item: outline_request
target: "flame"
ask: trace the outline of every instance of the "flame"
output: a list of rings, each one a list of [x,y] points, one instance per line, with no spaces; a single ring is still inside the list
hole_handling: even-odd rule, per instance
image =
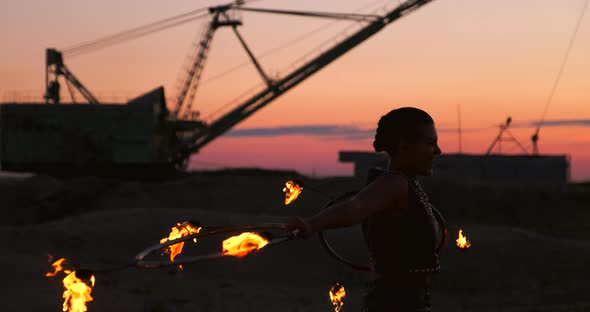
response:
[[[330,299],[334,307],[335,312],[339,312],[342,308],[343,304],[343,299],[345,298],[346,294],[344,287],[338,282],[336,282],[331,288],[329,292]]]
[[[63,280],[63,284],[66,289],[63,294],[64,301],[63,306],[63,311],[72,312],[87,312],[86,302],[92,301],[94,299],[91,295],[92,288],[95,284],[95,278],[93,274],[90,278],[91,286],[88,285],[83,281],[76,276],[76,271],[65,270],[64,272],[68,274]]]
[[[466,249],[470,247],[471,245],[471,244],[467,238],[468,237],[463,236],[463,233],[461,229],[459,231],[459,236],[457,240],[456,239],[456,243],[459,248]]]
[[[262,248],[268,244],[268,240],[255,233],[249,232],[245,232],[239,235],[231,237],[227,239],[222,242],[222,249],[223,255],[230,256],[242,257],[253,251],[258,250]]]
[[[95,279],[94,275],[91,275],[90,279],[91,287],[82,280],[76,276],[76,271],[67,270],[63,270],[62,263],[67,260],[65,258],[61,258],[52,264],[55,270],[56,271],[46,273],[45,277],[52,277],[56,276],[58,272],[62,271],[67,275],[62,282],[65,289],[62,296],[64,298],[63,309],[64,312],[86,312],[87,308],[86,303],[93,300],[93,297],[91,296],[92,288],[95,284]]]
[[[286,182],[286,186],[283,188],[283,192],[285,192],[285,205],[288,205],[295,200],[296,200],[299,195],[303,189],[304,188],[300,186],[295,182],[290,180]]]
[[[53,269],[54,267],[54,272],[49,272],[44,275],[47,277],[52,277],[56,276],[57,273],[63,270],[62,264],[65,260],[65,258],[60,258],[59,260],[55,261],[52,265]]]
[[[177,223],[177,226],[171,228],[171,232],[167,238],[162,238],[159,243],[164,243],[168,241],[183,237],[192,234],[199,233],[202,227],[195,227],[189,222],[188,221],[181,223]],[[164,252],[170,255],[170,260],[173,261],[176,256],[181,253],[185,242],[180,242],[178,243],[167,247]],[[192,240],[196,243],[197,242],[196,238]]]

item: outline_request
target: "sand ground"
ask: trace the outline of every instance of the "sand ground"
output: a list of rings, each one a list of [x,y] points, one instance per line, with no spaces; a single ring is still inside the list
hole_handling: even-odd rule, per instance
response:
[[[321,195],[305,190],[300,199],[291,206],[284,207],[282,188],[288,175],[234,174],[194,175],[173,181],[153,183],[125,182],[88,177],[65,181],[41,176],[0,179],[0,194],[3,200],[0,234],[5,245],[1,256],[3,311],[61,311],[61,277],[49,279],[43,275],[49,271],[48,254],[66,258],[78,268],[103,268],[129,262],[140,250],[157,242],[177,222],[190,219],[200,221],[202,225],[248,224],[284,221],[287,215],[308,215],[319,209],[325,201]],[[436,277],[432,300],[436,311],[590,311],[590,232],[587,226],[590,194],[587,188],[551,191],[491,189],[484,186],[450,186],[436,182],[424,183],[434,202],[446,215],[452,236],[460,226],[474,244],[468,252],[462,252],[453,246],[455,237],[451,237],[441,255],[442,270]],[[107,273],[96,273],[96,285],[93,291],[94,301],[87,306],[92,311],[333,311],[327,292],[334,281],[340,281],[348,291],[343,311],[358,311],[368,277],[366,273],[354,271],[329,257],[316,239],[291,241],[267,248],[241,259],[225,258],[186,265],[182,271],[171,268],[150,270],[133,268]],[[357,227],[329,232],[328,236],[338,250],[354,260],[363,261],[367,255]],[[346,178],[305,181],[329,194],[337,194],[362,187],[362,181]],[[215,251],[211,241],[185,246],[186,254]]]

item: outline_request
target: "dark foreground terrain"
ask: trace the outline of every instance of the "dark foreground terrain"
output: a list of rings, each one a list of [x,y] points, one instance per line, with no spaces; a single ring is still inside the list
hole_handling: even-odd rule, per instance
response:
[[[89,177],[61,180],[42,176],[1,178],[2,214],[0,232],[4,245],[1,259],[3,311],[61,311],[62,277],[46,278],[45,273],[51,271],[48,254],[57,258],[64,257],[79,268],[101,268],[129,262],[136,253],[167,235],[172,225],[184,220],[199,220],[202,225],[248,224],[284,221],[288,215],[309,215],[321,208],[327,199],[307,188],[295,203],[287,207],[282,204],[284,182],[295,173],[254,171],[194,173],[178,179],[162,182],[126,182]],[[460,184],[432,179],[423,182],[434,203],[444,214],[449,224],[450,236],[442,253],[442,272],[437,275],[433,298],[436,311],[590,311],[590,188],[586,185],[571,185],[559,190],[539,190],[478,184]],[[185,265],[183,272],[170,268],[151,270],[133,268],[107,273],[96,273],[96,285],[93,291],[94,300],[88,306],[91,311],[333,311],[327,292],[335,280],[345,285],[347,294],[343,311],[358,311],[368,275],[362,272],[356,272],[331,258],[316,239],[291,241],[265,249],[241,259],[227,258]],[[367,255],[358,228],[333,231],[327,234],[337,251],[361,263]],[[311,179],[298,177],[307,185],[333,195],[357,189],[364,183],[352,178]],[[473,244],[469,251],[463,253],[453,245],[460,227]],[[199,247],[213,251],[207,244],[186,244],[185,253],[199,253]]]

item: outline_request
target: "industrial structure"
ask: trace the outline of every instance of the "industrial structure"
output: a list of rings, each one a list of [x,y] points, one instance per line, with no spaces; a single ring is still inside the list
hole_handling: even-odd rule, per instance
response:
[[[390,23],[430,2],[432,0],[408,0],[383,15],[290,11],[244,7],[244,1],[194,11],[79,45],[65,51],[47,48],[45,103],[3,103],[0,107],[0,158],[2,170],[28,172],[112,175],[151,173],[173,169],[184,169],[191,154],[197,153],[200,149],[286,92],[381,30]],[[210,17],[210,22],[203,32],[196,49],[191,53],[189,65],[183,75],[175,103],[169,108],[166,104],[163,87],[158,88],[125,104],[115,103],[104,105],[81,82],[65,64],[64,55],[76,55],[175,26],[202,17]],[[264,70],[238,31],[242,21],[233,17],[235,11],[250,11],[262,13],[284,14],[354,21],[363,25],[360,29],[300,66],[282,76],[271,78]],[[208,54],[211,41],[216,30],[228,27],[234,32],[265,84],[265,88],[244,101],[217,119],[207,123],[199,118],[199,112],[192,109],[192,104]],[[63,76],[73,103],[63,104],[59,80]],[[74,94],[76,90],[84,97],[86,103],[76,103]]]
[[[461,121],[459,109],[459,154],[444,154],[436,157],[433,163],[434,177],[458,182],[477,183],[492,183],[496,185],[503,185],[525,187],[561,187],[570,181],[570,155],[540,155],[538,145],[540,130],[560,81],[584,16],[586,4],[580,13],[568,44],[567,48],[544,107],[542,116],[536,124],[534,132],[531,137],[532,151],[528,151],[509,131],[512,120],[509,116],[504,123],[499,125],[499,132],[487,150],[484,154],[467,154],[461,153]],[[377,167],[384,168],[388,165],[386,155],[379,153],[360,151],[341,151],[338,158],[342,162],[352,162],[354,166],[354,176],[365,179],[370,168]],[[515,144],[521,150],[521,154],[515,155],[508,155],[502,154],[502,142],[509,142]]]
[[[436,158],[433,163],[434,176],[438,178],[458,181],[490,183],[501,183],[505,185],[515,185],[535,187],[557,187],[565,185],[569,181],[570,173],[570,158],[566,155],[511,155],[493,154],[489,155],[481,154],[443,154]],[[340,162],[354,163],[354,176],[365,179],[370,168],[375,167],[387,168],[387,159],[384,154],[371,152],[355,151],[341,151],[339,155]]]
[[[513,119],[509,116],[504,123],[499,125],[499,132],[487,150],[485,154],[472,154],[456,153],[438,155],[433,162],[433,173],[438,178],[460,181],[490,183],[501,183],[505,185],[523,185],[533,187],[558,187],[566,184],[570,179],[570,157],[566,155],[539,155],[537,145],[539,128],[535,129],[535,133],[531,138],[533,150],[529,153],[525,148],[512,134],[508,129]],[[339,155],[339,162],[352,162],[354,166],[354,177],[365,179],[370,168],[379,167],[385,169],[388,165],[386,155],[382,153],[355,151],[341,151]],[[520,148],[522,154],[512,155],[502,154],[502,142],[509,142]],[[496,149],[496,153],[492,152]]]

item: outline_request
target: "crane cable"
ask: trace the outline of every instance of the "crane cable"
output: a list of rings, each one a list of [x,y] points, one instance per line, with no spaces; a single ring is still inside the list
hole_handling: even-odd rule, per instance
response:
[[[589,1],[585,0],[584,5],[580,14],[577,21],[574,31],[571,37],[563,59],[560,66],[557,76],[553,84],[548,98],[545,105],[541,118],[538,123],[534,136],[538,136],[541,126],[545,118],[550,104],[553,98],[557,87],[560,81],[566,64],[569,58],[570,52],[574,43],[582,21],[586,11],[587,6]]]
[[[275,53],[288,47],[309,37],[314,34],[323,31],[341,21],[332,21],[312,30],[289,41],[281,45],[268,50],[260,54],[257,58],[261,59],[267,56]],[[246,61],[232,67],[227,70],[214,75],[200,83],[202,85],[206,83],[223,77],[228,74],[233,72],[243,67],[251,64],[251,61]],[[377,0],[361,8],[356,10],[357,11],[363,10],[367,7],[373,6],[379,2],[383,2],[386,0]]]
[[[204,17],[209,16],[209,7],[197,9],[143,25],[126,30],[110,35],[105,36],[97,39],[81,43],[62,49],[63,54],[66,55],[73,56],[94,51],[100,49],[119,43],[157,32],[193,21]],[[238,6],[250,3],[260,1],[260,0],[241,0],[235,4],[229,4]]]
[[[259,57],[260,60],[267,56],[273,54],[290,46],[311,36],[316,33],[320,32],[340,22],[340,20],[336,20],[322,25],[298,37],[279,46],[263,52]],[[241,98],[260,86],[258,85],[247,90],[240,95],[220,107],[202,119],[213,120],[215,116],[216,116],[239,100]],[[247,61],[248,62],[243,62],[220,73],[216,74],[202,82],[201,85],[223,77],[244,67],[252,63]],[[355,10],[355,13],[376,5],[381,2],[389,2],[389,0],[377,0]]]
[[[110,35],[94,40],[86,42],[63,49],[63,53],[67,55],[72,56],[90,52],[110,46],[153,33],[190,22],[208,16],[210,13],[206,13],[193,16],[196,12],[203,11],[200,9],[183,14],[141,26],[125,31]]]
[[[62,50],[63,54],[70,57],[77,56],[88,53],[114,45],[187,23],[210,15],[209,12],[197,15],[194,14],[205,12],[210,8],[201,8],[177,15],[123,31],[96,39],[67,47]],[[256,2],[261,0],[237,1],[235,9],[241,9],[245,11],[254,11],[270,13],[291,14],[315,17],[321,17],[341,19],[350,19],[360,21],[368,21],[380,17],[377,15],[362,14],[354,13],[350,14],[336,13],[328,13],[304,12],[273,10],[241,8],[240,6],[249,3]],[[285,44],[280,47],[272,49],[263,55],[265,56],[271,54],[307,37],[323,28],[318,28]],[[216,76],[212,80],[226,75],[241,67],[246,64],[241,64],[221,74]],[[383,1],[383,0],[371,2],[370,5]],[[368,7],[368,4],[362,8]]]
[[[306,11],[275,10],[256,8],[245,8],[241,6],[237,6],[232,9],[243,11],[259,13],[268,13],[294,15],[310,17],[318,17],[335,19],[339,21],[329,23],[321,27],[315,29],[292,40],[278,47],[273,48],[263,53],[259,58],[260,59],[274,53],[308,37],[317,32],[325,30],[327,26],[331,26],[341,20],[353,20],[359,22],[371,22],[382,17],[374,14],[346,13],[314,12]],[[247,65],[252,64],[249,62],[243,62],[227,70],[199,83],[201,86],[206,83],[223,77]],[[256,86],[243,93],[235,99],[227,103],[213,112],[203,119],[211,119],[225,109],[233,104],[238,99],[247,94],[252,90],[257,88],[259,86]],[[377,3],[385,1],[383,0],[376,0],[356,10],[358,12]],[[190,99],[188,103],[190,107],[191,101]]]
[[[359,21],[373,21],[377,20],[382,17],[378,15],[372,15],[352,13],[353,14],[340,13],[320,12],[300,11],[278,10],[265,9],[255,8],[248,8],[236,7],[236,10],[255,12],[262,13],[267,13],[282,14],[303,16],[310,17],[316,17],[338,19],[345,19]]]

